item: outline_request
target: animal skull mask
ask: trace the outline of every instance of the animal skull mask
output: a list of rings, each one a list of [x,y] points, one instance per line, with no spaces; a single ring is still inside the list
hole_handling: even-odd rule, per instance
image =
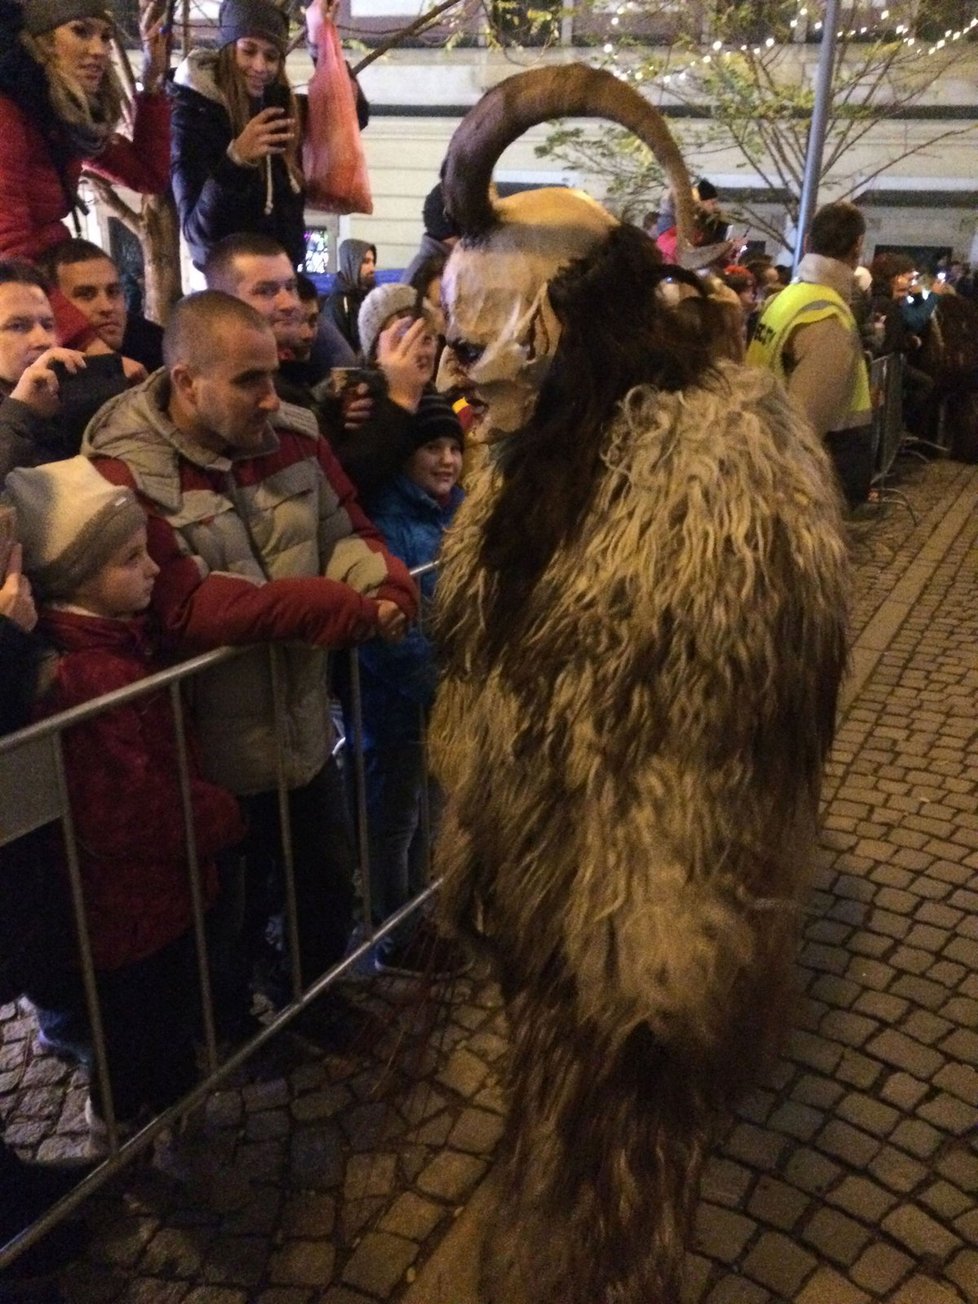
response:
[[[682,160],[661,116],[644,98],[614,76],[579,64],[518,74],[494,88],[467,114],[450,144],[444,171],[445,203],[463,233],[449,260],[441,283],[447,315],[447,342],[437,381],[442,390],[459,385],[474,402],[480,415],[476,437],[490,443],[518,431],[526,422],[560,340],[560,326],[549,301],[549,285],[562,270],[595,250],[617,223],[610,213],[582,192],[561,188],[542,188],[493,202],[490,196],[491,169],[502,150],[533,124],[565,116],[607,117],[632,129],[653,149],[679,196],[691,197],[691,188]],[[692,229],[692,198],[679,202],[678,224],[682,239]]]

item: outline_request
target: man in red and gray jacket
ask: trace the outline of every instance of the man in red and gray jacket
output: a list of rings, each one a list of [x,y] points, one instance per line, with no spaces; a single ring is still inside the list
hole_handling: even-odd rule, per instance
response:
[[[279,644],[279,680],[284,718],[276,731],[269,653],[263,646],[195,679],[194,709],[208,777],[239,794],[248,820],[245,952],[256,960],[270,909],[268,867],[275,866],[271,892],[280,893],[281,841],[277,786],[279,746],[287,785],[299,921],[299,954],[304,986],[343,956],[352,920],[354,854],[339,772],[333,760],[326,668],[327,651],[375,636],[397,641],[416,612],[416,590],[403,564],[388,552],[308,411],[281,402],[275,393],[276,343],[271,328],[247,303],[210,289],[177,304],[164,337],[165,370],[105,406],[87,429],[84,450],[108,479],[135,487],[149,515],[149,550],[160,568],[152,605],[175,652],[187,654],[227,644]]]

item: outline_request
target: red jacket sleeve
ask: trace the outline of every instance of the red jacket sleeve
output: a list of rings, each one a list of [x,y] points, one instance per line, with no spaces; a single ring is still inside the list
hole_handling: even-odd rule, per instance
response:
[[[277,640],[302,641],[329,648],[346,646],[370,637],[377,633],[377,599],[360,595],[346,584],[320,577],[269,580],[263,583],[224,573],[202,574],[196,560],[182,549],[178,533],[143,500],[148,510],[148,550],[160,568],[151,603],[169,639],[182,650],[200,651],[226,645],[238,645]],[[137,488],[127,466],[117,459],[96,459],[95,465],[110,482]]]
[[[114,183],[123,185],[140,193],[161,194],[167,189],[170,179],[170,108],[167,96],[162,93],[150,95],[140,93],[136,95],[132,141],[117,135],[97,159],[84,161],[86,169]]]

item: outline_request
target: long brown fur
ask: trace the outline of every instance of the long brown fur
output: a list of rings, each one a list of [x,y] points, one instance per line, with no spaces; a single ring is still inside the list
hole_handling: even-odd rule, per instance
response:
[[[438,851],[444,922],[493,956],[511,1026],[510,1113],[499,1174],[500,1198],[484,1265],[485,1296],[495,1304],[675,1304],[686,1235],[713,1119],[776,1038],[814,838],[821,764],[832,733],[836,693],[845,657],[846,570],[836,493],[823,451],[771,377],[723,363],[697,385],[672,393],[642,385],[625,397],[602,437],[594,487],[574,535],[560,542],[522,603],[518,638],[504,655],[505,631],[493,626],[500,575],[487,568],[482,550],[488,523],[520,533],[526,519],[499,520],[503,469],[498,455],[482,469],[445,547],[439,589],[440,625],[450,654],[430,731],[436,770],[451,799]]]

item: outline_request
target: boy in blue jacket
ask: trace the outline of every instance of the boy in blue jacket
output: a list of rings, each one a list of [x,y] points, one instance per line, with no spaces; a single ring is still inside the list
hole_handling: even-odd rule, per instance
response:
[[[423,888],[428,878],[427,848],[422,816],[427,777],[423,744],[423,720],[433,701],[437,677],[434,649],[424,630],[424,609],[432,603],[436,577],[434,571],[419,578],[423,617],[399,644],[384,644],[377,638],[360,649],[370,862],[371,903],[375,923],[385,920]],[[398,473],[380,490],[372,504],[372,519],[392,552],[412,569],[435,561],[444,534],[465,494],[459,485],[464,441],[461,423],[447,400],[437,393],[423,394],[412,425],[414,447]],[[462,967],[456,945],[438,937],[426,921],[411,921],[386,936],[378,946],[374,964],[379,972],[404,975],[444,976]],[[439,798],[429,786],[428,799],[432,822]]]

